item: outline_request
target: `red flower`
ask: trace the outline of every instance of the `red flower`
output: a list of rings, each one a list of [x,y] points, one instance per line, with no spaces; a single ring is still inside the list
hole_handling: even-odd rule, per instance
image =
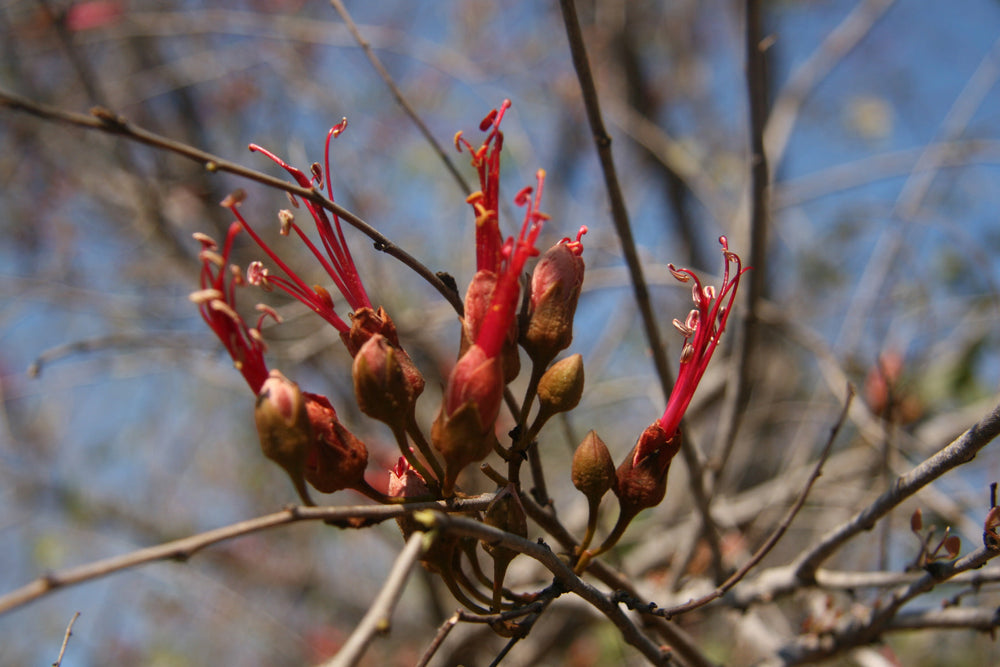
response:
[[[223,344],[233,360],[235,366],[241,373],[254,393],[258,394],[268,376],[268,371],[264,358],[266,346],[259,330],[264,319],[269,316],[280,322],[280,318],[274,310],[260,303],[256,308],[262,313],[255,327],[250,328],[236,310],[236,288],[245,284],[242,273],[237,265],[229,265],[229,258],[234,238],[240,231],[241,225],[235,221],[229,228],[221,255],[214,240],[204,234],[196,233],[193,237],[203,245],[199,255],[202,265],[200,281],[201,289],[191,294],[190,299],[198,305],[201,315]]]
[[[494,109],[480,122],[480,131],[491,130],[482,144],[477,150],[458,132],[454,139],[456,147],[459,151],[466,147],[472,158],[472,164],[478,172],[481,189],[468,197],[467,202],[472,205],[476,218],[476,239],[477,271],[490,271],[498,274],[502,260],[502,247],[503,241],[498,222],[500,158],[503,142],[503,133],[498,129],[506,111],[511,105],[511,101],[505,99],[499,110]]]
[[[671,439],[676,431],[725,329],[742,274],[750,268],[743,268],[739,256],[728,249],[728,242],[725,236],[720,236],[720,242],[725,262],[722,286],[717,292],[714,286],[703,286],[698,277],[687,268],[678,269],[670,263],[669,267],[674,277],[683,282],[693,281],[692,292],[695,307],[689,314],[684,322],[674,319],[673,324],[683,334],[685,339],[681,354],[678,375],[664,412],[658,422],[666,438]],[[651,451],[637,446],[634,461],[635,465]]]
[[[319,249],[295,221],[292,211],[284,210],[279,213],[282,236],[294,231],[317,259],[353,311],[372,306],[343,235],[339,217],[306,199],[304,203],[313,219],[324,250]],[[347,334],[351,328],[335,311],[333,301],[327,290],[319,286],[310,286],[301,278],[257,235],[237,209],[238,199],[228,199],[223,204],[232,210],[236,217],[265,253],[284,273],[286,277],[272,275],[260,262],[253,262],[248,269],[248,281],[266,288],[276,286],[306,305],[332,325],[342,334]],[[345,129],[347,123],[346,119],[329,130],[325,145],[324,165],[313,164],[311,177],[255,143],[250,145],[250,151],[261,152],[287,171],[300,186],[308,188],[325,186],[328,196],[332,197],[329,161],[330,142]],[[298,207],[297,199],[292,202]]]

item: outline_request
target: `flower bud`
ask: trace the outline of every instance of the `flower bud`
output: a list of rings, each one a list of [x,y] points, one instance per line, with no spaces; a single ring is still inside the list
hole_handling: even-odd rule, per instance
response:
[[[351,356],[355,358],[366,342],[376,335],[384,336],[390,345],[395,349],[397,361],[402,370],[407,382],[409,391],[415,401],[423,391],[425,384],[423,377],[410,358],[400,345],[396,328],[394,323],[384,309],[380,307],[376,310],[366,307],[356,309],[351,317],[351,327],[349,332],[340,335]]]
[[[539,381],[538,396],[542,410],[549,414],[555,414],[572,410],[577,406],[581,398],[584,386],[584,371],[581,354],[575,354],[554,364],[547,370]]]
[[[305,393],[306,406],[316,443],[306,461],[305,477],[314,488],[323,493],[332,493],[339,490],[365,486],[364,474],[368,460],[367,446],[340,423],[335,411],[327,398],[316,394]]]
[[[616,483],[616,471],[606,444],[597,435],[592,429],[585,437],[574,453],[571,472],[573,485],[587,497],[588,501],[592,504],[597,504],[607,491],[613,488]]]
[[[484,459],[489,453],[495,440],[493,430],[500,408],[503,387],[501,365],[498,357],[487,357],[479,345],[472,345],[458,361],[449,378],[441,410],[433,425],[431,437],[433,446],[440,452],[445,462],[445,478],[442,483],[444,496],[452,495],[454,483],[462,469],[469,464]]]
[[[430,496],[431,493],[425,481],[416,470],[412,468],[404,457],[400,457],[394,467],[389,470],[389,478],[387,495],[396,498],[417,498],[423,496]],[[406,540],[420,527],[419,523],[413,518],[412,514],[405,514],[396,518],[396,522]]]
[[[486,315],[490,308],[493,295],[497,282],[497,275],[491,271],[482,270],[477,272],[470,283],[465,299],[460,355],[464,354],[472,343],[476,340]],[[501,352],[501,357],[503,366],[504,384],[508,384],[516,378],[520,370],[516,323],[513,323],[505,338]]]
[[[254,413],[256,425],[262,450],[265,456],[283,468],[289,476],[303,502],[312,506],[304,481],[306,461],[313,447],[314,437],[304,396],[297,384],[289,380],[277,370],[272,370],[258,393]]]
[[[680,429],[668,436],[658,421],[650,425],[640,437],[636,445],[616,471],[617,482],[614,491],[619,500],[622,516],[634,516],[644,509],[656,506],[663,500],[666,491],[667,479],[670,463],[681,447],[682,439]]]
[[[522,345],[536,364],[544,366],[571,343],[573,320],[584,277],[584,262],[581,256],[582,244],[560,242],[544,253],[536,265],[532,275],[529,308],[529,318],[521,339]]]
[[[407,381],[399,361],[399,350],[391,345],[385,337],[380,334],[374,334],[360,349],[354,359],[352,370],[355,395],[361,411],[368,416],[383,422],[394,428],[405,428],[407,419],[413,408],[416,397],[411,394],[411,387]]]

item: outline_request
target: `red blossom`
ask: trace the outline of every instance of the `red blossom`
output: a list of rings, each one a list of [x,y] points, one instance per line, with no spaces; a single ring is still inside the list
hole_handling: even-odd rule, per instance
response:
[[[339,217],[311,201],[303,201],[313,219],[322,245],[322,252],[296,222],[291,211],[284,210],[279,213],[282,236],[294,231],[317,259],[353,311],[372,307],[344,237]],[[276,286],[309,307],[344,335],[352,328],[336,313],[333,300],[328,291],[320,286],[310,286],[281,259],[250,226],[236,208],[238,201],[228,200],[222,204],[230,208],[243,226],[272,261],[284,273],[285,277],[273,275],[259,261],[252,264],[248,272],[249,281],[266,288]],[[324,153],[324,165],[314,164],[311,169],[311,177],[260,146],[251,143],[249,150],[262,153],[287,171],[300,186],[307,188],[326,187],[328,196],[332,198],[329,155],[331,140],[343,132],[347,123],[345,118],[328,132]],[[293,203],[298,207],[298,202],[293,197]]]
[[[239,266],[228,264],[234,238],[243,227],[236,221],[229,227],[221,255],[215,241],[206,235],[198,233],[193,236],[203,245],[199,255],[202,265],[200,280],[201,290],[190,295],[191,300],[198,305],[201,315],[223,344],[233,360],[235,366],[241,373],[254,393],[258,394],[268,375],[264,354],[266,346],[259,330],[265,317],[281,320],[274,310],[262,304],[256,305],[261,314],[256,327],[249,327],[236,309],[236,288],[245,284]]]
[[[474,342],[483,349],[488,357],[494,357],[499,354],[515,317],[518,304],[519,284],[520,276],[528,259],[539,254],[535,244],[542,227],[548,216],[539,210],[544,185],[545,171],[540,169],[537,173],[537,190],[529,186],[522,189],[515,198],[515,204],[526,207],[524,222],[517,238],[509,237],[501,249],[501,261],[496,284],[490,302],[490,307],[483,319]]]
[[[485,271],[499,272],[503,257],[502,252],[503,239],[498,223],[500,158],[503,142],[503,134],[499,129],[503,116],[512,103],[505,99],[498,110],[494,109],[480,122],[480,130],[490,132],[477,150],[458,132],[454,139],[456,147],[460,152],[464,148],[470,152],[472,165],[476,168],[480,182],[480,191],[470,195],[467,201],[473,208],[476,218],[476,243],[477,271]]]
[[[728,249],[728,240],[722,235],[719,240],[724,258],[724,271],[721,289],[717,292],[714,286],[703,286],[700,280],[691,270],[684,268],[678,269],[670,264],[671,273],[682,282],[692,282],[692,293],[695,306],[683,323],[675,318],[674,325],[684,336],[678,376],[659,424],[668,440],[675,433],[724,331],[736,294],[741,276],[749,267],[743,268],[739,256]],[[652,452],[637,446],[633,463],[638,464],[640,460]]]

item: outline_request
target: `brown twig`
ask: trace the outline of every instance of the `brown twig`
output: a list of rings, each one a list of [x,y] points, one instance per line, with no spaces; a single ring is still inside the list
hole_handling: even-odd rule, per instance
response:
[[[575,575],[570,567],[544,544],[536,543],[477,521],[433,511],[418,513],[415,518],[428,528],[475,538],[493,545],[502,545],[536,560],[549,570],[560,584],[586,601],[607,617],[620,631],[624,640],[638,650],[654,665],[668,665],[670,661],[669,655],[639,630],[625,614],[607,596]]]
[[[830,434],[812,472],[794,504],[788,510],[777,528],[745,564],[712,592],[700,598],[675,607],[659,610],[657,614],[669,619],[677,615],[691,611],[719,598],[741,581],[773,548],[785,533],[803,506],[813,485],[820,476],[835,441],[847,417],[849,407],[855,394],[853,387],[848,386],[843,408],[832,428]]]
[[[412,512],[434,508],[442,512],[453,511],[458,512],[486,508],[493,498],[493,493],[447,504],[443,501],[386,506],[306,507],[292,506],[281,511],[135,551],[50,573],[0,597],[0,615],[38,599],[58,589],[92,580],[147,563],[164,560],[185,561],[202,549],[216,543],[299,521],[322,521],[344,527],[363,527]]]
[[[447,154],[422,120],[403,95],[391,76],[373,50],[369,42],[364,39],[349,13],[341,0],[330,0],[332,5],[346,25],[349,31],[386,85],[395,100],[415,125],[441,160],[448,171],[466,196],[470,195],[472,191],[470,187]]]
[[[73,615],[67,626],[57,659],[52,663],[52,667],[60,667],[66,652],[70,637],[72,636],[72,629],[76,621],[81,614],[78,610]]]
[[[460,315],[463,311],[463,305],[459,295],[441,280],[437,275],[358,216],[326,197],[316,188],[306,188],[232,162],[192,146],[179,142],[132,125],[124,118],[104,108],[96,108],[88,115],[65,111],[21,97],[0,89],[0,105],[44,119],[119,136],[176,154],[200,163],[210,172],[225,172],[307,199],[340,217],[373,240],[376,249],[394,257],[419,275],[439,292]]]
[[[923,462],[906,474],[897,478],[887,491],[880,496],[872,503],[843,524],[833,530],[816,544],[802,553],[793,564],[795,575],[801,582],[810,583],[814,581],[817,568],[839,548],[858,533],[872,528],[877,521],[911,495],[952,469],[971,460],[984,447],[1000,433],[1000,404],[993,411],[940,451]]]
[[[938,562],[917,580],[899,589],[891,595],[890,599],[873,608],[872,613],[864,621],[852,623],[848,627],[825,636],[816,641],[815,637],[800,638],[781,648],[779,652],[780,658],[776,664],[791,665],[818,662],[853,648],[871,643],[889,628],[901,607],[914,598],[931,590],[939,583],[953,577],[958,573],[982,567],[985,563],[999,555],[1000,551],[983,547],[952,563]],[[991,629],[1000,626],[995,623]],[[1000,618],[994,617],[997,622]]]
[[[425,534],[418,531],[412,534],[386,577],[385,584],[357,626],[336,656],[324,663],[322,667],[352,667],[358,663],[377,634],[384,634],[389,631],[391,616],[414,567],[425,548]]]
[[[665,401],[670,396],[673,377],[653,310],[648,288],[638,255],[623,195],[619,184],[611,146],[612,140],[604,125],[595,84],[575,6],[574,0],[559,0],[573,62],[581,89],[584,106],[594,139],[608,195],[614,227],[620,241],[657,375]],[[702,516],[705,536],[709,544],[717,574],[722,579],[722,561],[717,529],[711,516],[707,495],[704,488],[702,469],[698,454],[690,437],[685,437],[681,452],[689,472],[689,482],[695,502]]]

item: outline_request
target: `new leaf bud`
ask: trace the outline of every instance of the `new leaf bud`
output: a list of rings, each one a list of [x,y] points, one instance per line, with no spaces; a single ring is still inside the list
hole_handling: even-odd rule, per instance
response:
[[[412,395],[410,386],[399,362],[399,353],[382,334],[374,334],[360,349],[354,359],[352,370],[356,398],[361,411],[368,416],[383,422],[393,427],[405,428],[407,418],[412,410],[416,397]]]

